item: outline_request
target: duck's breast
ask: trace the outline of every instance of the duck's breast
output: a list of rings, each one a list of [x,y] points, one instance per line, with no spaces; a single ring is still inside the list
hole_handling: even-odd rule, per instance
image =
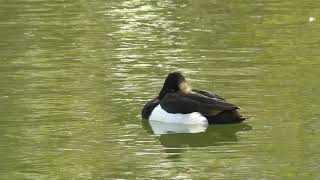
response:
[[[151,114],[149,118],[149,120],[154,121],[158,121],[166,123],[186,124],[208,124],[207,118],[202,115],[198,112],[195,112],[187,114],[175,113],[177,114],[172,113],[169,113],[162,109],[161,105],[159,105],[155,107]]]

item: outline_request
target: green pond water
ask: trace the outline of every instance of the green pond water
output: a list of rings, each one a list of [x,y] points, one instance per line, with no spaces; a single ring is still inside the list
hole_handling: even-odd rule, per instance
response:
[[[246,0],[242,1],[192,0],[105,0],[88,1],[44,0],[0,0],[0,179],[8,180],[23,179],[223,179],[265,179],[304,179],[320,180],[320,174],[320,50],[320,1],[310,0]],[[250,118],[246,123],[231,125],[213,125],[197,133],[179,133],[157,134],[148,123],[141,121],[140,111],[146,102],[157,95],[167,74],[172,71],[182,71],[194,88],[213,91],[242,107],[241,113]]]

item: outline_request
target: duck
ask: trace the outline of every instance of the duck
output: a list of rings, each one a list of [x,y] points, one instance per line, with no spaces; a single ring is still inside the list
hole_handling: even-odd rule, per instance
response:
[[[182,124],[200,124],[204,125],[215,124],[223,124],[240,123],[247,119],[239,113],[240,108],[237,106],[229,102],[223,97],[211,92],[203,90],[191,89],[191,88],[186,79],[180,72],[172,72],[167,75],[162,88],[159,93],[158,96],[147,102],[144,106],[141,113],[142,118],[151,121],[156,121],[165,123]]]

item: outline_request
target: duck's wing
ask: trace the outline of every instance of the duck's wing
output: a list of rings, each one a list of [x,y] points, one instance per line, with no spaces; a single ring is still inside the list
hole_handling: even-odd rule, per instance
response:
[[[223,100],[221,100],[217,98],[211,98],[207,96],[197,93],[192,92],[194,93],[183,94],[179,93],[168,93],[160,102],[161,107],[165,110],[170,113],[183,113],[185,114],[194,112],[198,112],[205,116],[212,116],[217,114],[225,110],[233,110],[238,108],[238,107],[234,105]]]
[[[142,118],[144,119],[148,119],[150,116],[154,108],[158,105],[159,105],[159,100],[158,98],[154,98],[154,99],[146,103],[146,104],[143,108],[142,112],[141,113]]]
[[[206,96],[211,98],[215,98],[221,100],[225,100],[223,101],[227,100],[225,98],[213,93],[214,92],[204,91],[205,90],[192,89],[192,93],[193,92]]]

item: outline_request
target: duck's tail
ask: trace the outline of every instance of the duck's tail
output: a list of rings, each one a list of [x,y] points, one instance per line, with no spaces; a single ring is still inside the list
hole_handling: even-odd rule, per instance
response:
[[[240,114],[237,110],[225,110],[214,116],[207,117],[209,124],[224,124],[239,123],[247,119],[241,115]]]

